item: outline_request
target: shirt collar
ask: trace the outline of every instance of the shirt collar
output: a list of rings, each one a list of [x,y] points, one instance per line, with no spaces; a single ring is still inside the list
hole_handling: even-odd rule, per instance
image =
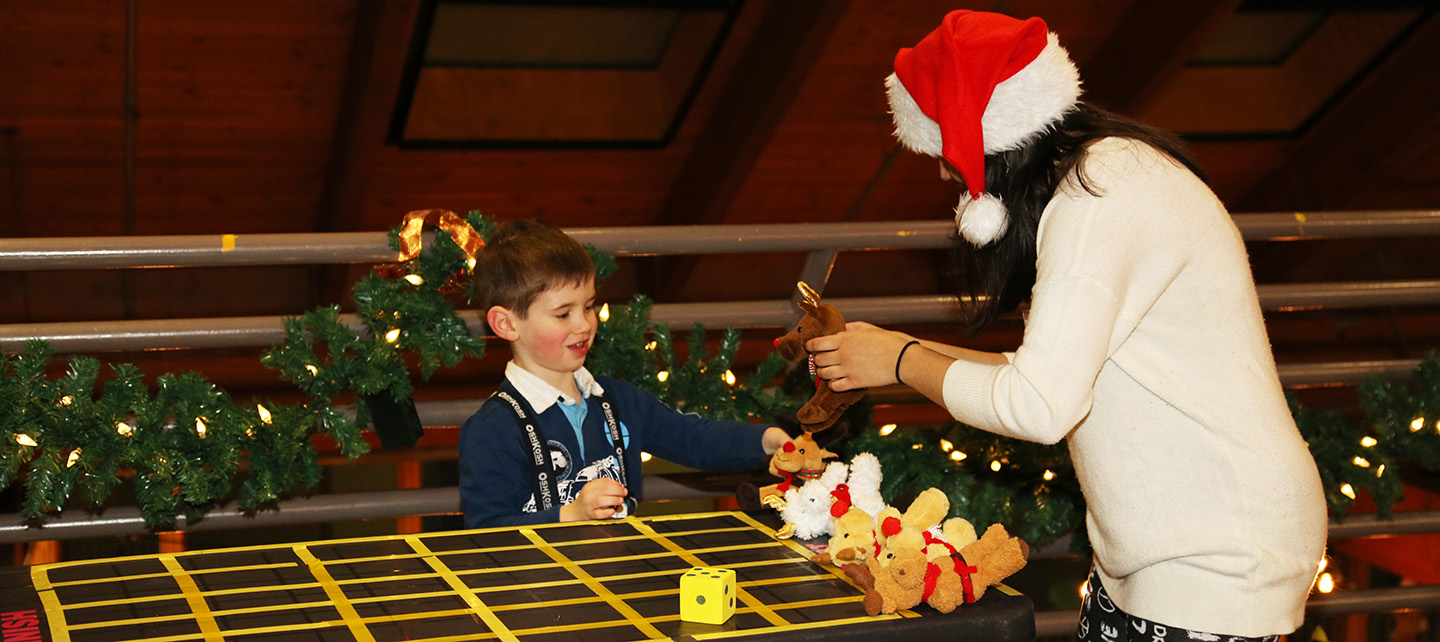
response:
[[[558,401],[562,400],[566,403],[573,403],[577,401],[564,394],[558,389],[534,374],[526,370],[512,360],[507,364],[505,376],[537,414],[542,413]],[[604,394],[604,389],[582,365],[573,375],[578,388],[586,399],[595,394]]]

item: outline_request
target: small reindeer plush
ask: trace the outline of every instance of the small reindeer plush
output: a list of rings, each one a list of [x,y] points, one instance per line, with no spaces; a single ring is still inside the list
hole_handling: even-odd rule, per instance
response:
[[[811,339],[838,333],[845,329],[844,316],[832,305],[821,303],[819,295],[804,282],[799,282],[797,286],[804,297],[797,305],[806,313],[793,330],[775,340],[775,345],[782,357],[792,362],[809,355],[804,346]],[[816,378],[817,390],[796,416],[805,432],[817,432],[831,427],[848,407],[863,398],[866,393],[865,388],[841,392],[832,391],[823,379]]]
[[[742,510],[757,510],[784,496],[786,491],[820,477],[825,470],[827,460],[837,458],[836,454],[821,447],[810,433],[803,433],[787,442],[770,457],[769,474],[783,478],[781,482],[757,488],[752,484],[742,484],[737,490],[737,503]]]

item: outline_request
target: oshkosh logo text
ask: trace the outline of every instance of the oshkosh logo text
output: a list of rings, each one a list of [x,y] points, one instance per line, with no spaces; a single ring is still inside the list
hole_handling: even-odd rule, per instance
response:
[[[33,610],[15,611],[0,613],[0,638],[5,642],[41,642],[42,640],[37,611]]]

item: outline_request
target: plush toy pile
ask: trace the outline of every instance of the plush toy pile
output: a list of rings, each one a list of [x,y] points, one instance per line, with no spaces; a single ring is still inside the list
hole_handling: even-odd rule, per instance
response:
[[[844,573],[866,591],[865,603],[867,614],[893,613],[925,603],[942,612],[948,612],[979,599],[989,589],[1025,566],[1029,551],[1025,542],[1010,536],[1001,524],[992,525],[978,539],[972,524],[961,518],[944,519],[949,510],[949,501],[941,491],[932,487],[921,493],[903,514],[892,507],[882,511],[873,522],[873,555],[845,555],[851,559],[863,557],[864,563],[844,563]],[[854,524],[845,529],[859,528],[860,519],[853,517]],[[840,561],[842,553],[837,550],[830,557]]]
[[[853,458],[849,466],[841,462],[830,462],[818,479],[786,491],[781,496],[771,496],[762,501],[765,505],[778,510],[786,525],[776,534],[783,538],[795,537],[806,540],[815,539],[832,533],[837,518],[855,506],[858,510],[880,512],[885,506],[879,490],[881,478],[878,459],[868,453],[862,453]]]

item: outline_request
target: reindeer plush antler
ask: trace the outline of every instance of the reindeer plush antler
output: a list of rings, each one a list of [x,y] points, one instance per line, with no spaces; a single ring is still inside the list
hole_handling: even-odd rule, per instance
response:
[[[776,339],[775,345],[781,355],[789,361],[798,361],[802,356],[809,357],[804,345],[811,339],[844,331],[845,321],[843,316],[834,306],[820,302],[820,296],[804,282],[796,284],[804,297],[797,304],[806,314],[792,331]],[[805,432],[818,432],[832,426],[849,406],[863,398],[866,393],[865,388],[841,392],[832,391],[823,379],[816,378],[817,391],[796,416]]]

